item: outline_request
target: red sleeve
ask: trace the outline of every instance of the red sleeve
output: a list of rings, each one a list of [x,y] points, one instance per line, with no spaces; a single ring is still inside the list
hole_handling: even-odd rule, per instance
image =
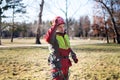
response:
[[[46,43],[47,41],[49,44],[51,36],[52,32],[52,31],[51,27],[47,32],[45,36]]]
[[[46,42],[51,43],[53,38],[56,37],[54,35],[56,31],[54,30],[56,30],[55,26],[52,26],[47,32],[45,36],[45,40]]]

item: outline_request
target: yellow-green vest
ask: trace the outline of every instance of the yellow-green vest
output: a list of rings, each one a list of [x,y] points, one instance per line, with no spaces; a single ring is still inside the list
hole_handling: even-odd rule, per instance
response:
[[[66,50],[70,48],[70,43],[69,38],[67,34],[65,34],[64,37],[60,35],[56,35],[56,38],[58,42],[59,46],[59,48],[63,49],[67,49]]]

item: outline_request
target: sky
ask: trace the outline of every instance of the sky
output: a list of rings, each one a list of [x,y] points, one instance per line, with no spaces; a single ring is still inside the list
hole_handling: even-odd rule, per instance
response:
[[[73,18],[77,20],[81,17],[80,16],[88,15],[92,21],[93,11],[93,7],[94,3],[92,1],[88,0],[68,0],[68,18]],[[56,16],[60,16],[64,18],[65,20],[65,14],[64,12],[66,7],[66,3],[65,1],[67,0],[45,0],[45,2],[43,12],[42,20],[44,21],[51,20]],[[38,15],[40,11],[39,9],[39,5],[41,2],[41,0],[23,0],[23,2],[27,7],[26,6],[27,13],[25,14],[16,14],[15,17],[16,15],[15,20],[15,22],[35,22],[33,21],[38,20]],[[5,13],[10,15],[12,14],[11,11],[12,10],[8,11]],[[8,20],[11,21],[11,19]]]

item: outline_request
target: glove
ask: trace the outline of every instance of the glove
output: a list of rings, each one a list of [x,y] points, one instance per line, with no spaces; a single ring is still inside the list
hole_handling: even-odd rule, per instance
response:
[[[78,60],[75,53],[72,53],[72,58],[74,62],[74,63],[78,63]]]
[[[78,59],[77,58],[73,58],[74,63],[78,63]]]

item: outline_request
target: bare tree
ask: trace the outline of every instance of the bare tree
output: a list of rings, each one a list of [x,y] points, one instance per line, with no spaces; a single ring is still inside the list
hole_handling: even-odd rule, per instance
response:
[[[75,16],[78,11],[79,13],[79,9],[87,4],[89,0],[87,0],[85,4],[81,4],[82,3],[78,0],[80,3],[80,5],[76,6],[73,6],[76,5],[69,0],[64,0],[64,3],[60,3],[63,1],[58,0],[60,1],[52,0],[51,1],[52,6],[54,2],[54,8],[55,8],[63,13],[65,17],[66,25],[66,30],[68,34],[71,32],[69,32],[71,28],[70,29],[70,24],[69,20],[71,17],[72,19],[74,15]],[[70,10],[73,10],[74,12],[69,14]],[[54,13],[53,11],[52,13],[56,15],[55,11]],[[48,11],[50,12],[50,8]],[[57,5],[56,3],[57,1]],[[75,0],[75,2],[76,2],[76,1]],[[49,3],[50,3],[50,2],[49,1]],[[73,4],[74,5],[72,5],[72,4]],[[63,6],[65,7],[62,7]],[[57,15],[58,15],[58,14],[57,13]]]
[[[67,32],[69,35],[69,31],[68,18],[68,0],[66,0],[66,9],[65,14],[66,20]]]
[[[65,0],[65,10],[64,10],[60,8],[60,10],[64,13],[66,22],[67,32],[69,35],[69,27],[68,14],[68,0]]]
[[[90,29],[90,20],[88,16],[82,16],[82,18],[81,16],[79,20],[81,21],[79,23],[82,30],[82,36],[84,37],[88,37],[88,33]]]
[[[40,5],[38,6],[40,6],[39,19],[37,31],[36,36],[36,44],[41,44],[40,39],[41,35],[41,31],[42,19],[42,15],[44,3],[44,0],[42,0]]]

